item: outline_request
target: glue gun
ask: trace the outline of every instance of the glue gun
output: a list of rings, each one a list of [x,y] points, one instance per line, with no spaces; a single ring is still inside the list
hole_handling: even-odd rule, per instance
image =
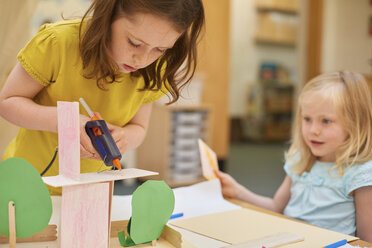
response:
[[[83,98],[78,99],[90,116],[91,120],[86,123],[85,129],[87,134],[91,140],[92,144],[102,159],[106,166],[115,166],[118,170],[122,170],[120,162],[121,155],[119,150],[108,129],[105,121],[100,119],[95,115],[93,113],[89,107],[86,103]]]

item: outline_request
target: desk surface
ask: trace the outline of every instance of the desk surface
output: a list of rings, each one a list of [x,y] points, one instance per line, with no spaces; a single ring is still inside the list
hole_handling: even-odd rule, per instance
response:
[[[269,214],[297,221],[302,222],[302,221],[291,218],[275,212],[261,208],[251,204],[234,199],[226,199],[229,201],[245,208],[251,209]],[[363,247],[372,247],[372,244],[368,242],[361,240],[357,240],[349,242],[350,245],[357,246],[357,245]]]
[[[192,195],[185,193],[190,193],[190,190],[180,189],[179,190],[175,189],[175,193],[178,197],[177,196],[177,200],[188,199],[192,196],[194,200],[189,205],[191,206],[182,206],[183,210],[191,212],[187,207],[194,209],[200,207],[197,202],[201,202],[202,203],[206,201],[196,200],[200,198],[195,198],[195,193],[200,193],[199,197],[204,197],[204,193],[201,192],[207,191],[208,194],[219,191],[214,189],[211,191],[206,190],[211,186],[209,182],[207,189],[202,187],[207,186],[202,183],[201,184],[193,186],[192,190],[191,190],[194,194]],[[253,205],[236,200],[228,199],[229,203],[225,201],[219,193],[219,198],[223,201],[213,201],[212,204],[217,208],[227,204],[235,207],[237,206],[230,204],[233,203],[242,207],[258,211],[264,213],[274,215],[279,217],[301,222],[301,221],[290,218],[280,214],[257,207]],[[113,203],[117,203],[123,211],[119,212],[112,211],[112,216],[120,216],[120,218],[128,219],[130,215],[127,210],[130,205],[130,198],[125,196],[121,197],[118,196],[113,198]],[[38,248],[45,247],[52,248],[57,248],[57,242],[43,242],[41,243],[27,243],[17,244],[17,247]],[[52,224],[59,224],[60,209],[59,208],[61,198],[56,197],[52,198],[53,202],[53,212],[54,218]],[[194,237],[196,234],[191,232],[187,232],[187,230],[183,230],[187,233],[182,233],[186,240],[193,244],[195,243],[193,242],[198,240]],[[372,243],[365,242],[360,240],[350,242],[351,245],[358,245],[362,247],[372,247]],[[114,242],[117,242],[117,238],[112,242],[110,247],[121,247]],[[218,245],[208,246],[209,247],[221,247],[226,246],[219,244],[222,242],[219,241]],[[200,240],[203,241],[207,238],[199,234]],[[0,247],[6,248],[10,245],[4,245],[0,244]],[[197,247],[208,247],[203,244]],[[218,240],[209,239],[215,242]],[[113,209],[115,209],[115,204],[113,204]],[[114,220],[121,220],[119,219],[111,219]],[[217,187],[220,185],[216,183]],[[178,208],[176,212],[180,210]],[[195,246],[197,243],[196,241]]]

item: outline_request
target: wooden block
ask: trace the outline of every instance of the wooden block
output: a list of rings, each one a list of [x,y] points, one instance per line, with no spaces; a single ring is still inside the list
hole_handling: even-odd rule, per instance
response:
[[[30,237],[22,239],[17,239],[17,243],[36,242],[40,242],[53,241],[57,240],[57,236],[56,225],[48,225],[48,227],[42,231]],[[162,239],[165,240],[174,247],[179,248],[186,242],[182,240],[182,235],[178,232],[170,227],[166,225],[163,231],[159,240],[160,244]],[[111,221],[110,238],[117,238],[119,232],[124,230],[126,232],[127,225],[129,220],[123,220],[119,221]],[[8,237],[0,235],[0,244],[8,243]]]
[[[96,184],[92,184],[64,187],[62,189],[61,221],[60,238],[60,248],[78,248],[85,247],[108,248],[109,244],[109,207],[110,187],[110,183],[98,183]]]
[[[161,239],[165,240],[174,247],[179,248],[183,247],[184,240],[183,242],[182,237],[182,235],[177,231],[166,225],[165,226],[161,235],[159,239],[160,241]],[[114,238],[118,236],[118,232],[125,231],[125,234],[126,233],[128,222],[128,220],[122,220],[120,221],[112,221],[111,224],[111,229],[110,238]]]
[[[38,242],[53,241],[57,240],[57,229],[56,231],[57,225],[48,225],[44,230],[29,237],[25,238],[17,238],[16,242],[19,243],[34,242]],[[0,244],[5,244],[9,242],[9,238],[5,236],[1,235],[0,236]]]
[[[182,247],[183,243],[182,236],[179,232],[166,225],[164,228],[163,233],[162,231],[161,237],[168,241],[171,244],[175,247]]]
[[[300,242],[304,240],[304,237],[295,234],[282,232],[284,233],[278,233],[276,234],[263,237],[262,238],[249,241],[238,244],[226,246],[225,248],[259,248],[263,247],[268,248],[273,248],[280,247],[284,245]]]
[[[15,209],[14,202],[12,201],[10,201],[8,205],[9,224],[9,248],[15,248],[16,246],[16,230],[15,213]]]
[[[58,139],[59,161],[59,174],[71,178],[78,180],[80,176],[80,134],[79,111],[79,106],[78,102],[65,102],[57,101],[58,121]]]
[[[128,222],[130,221],[126,220],[122,220],[120,221],[112,221],[111,224],[111,228],[110,237],[113,238],[118,237],[118,232],[125,231],[126,233]]]

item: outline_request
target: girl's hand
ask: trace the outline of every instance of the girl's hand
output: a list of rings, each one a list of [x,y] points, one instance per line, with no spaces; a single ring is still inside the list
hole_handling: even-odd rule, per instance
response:
[[[229,174],[221,172],[222,171],[214,170],[215,173],[219,179],[221,184],[222,193],[224,197],[231,198],[238,198],[239,192],[241,187],[242,187],[236,180],[232,178]]]
[[[89,117],[84,115],[80,115],[80,157],[83,158],[87,158],[97,160],[102,160],[99,155],[96,151],[92,144],[90,139],[85,130],[85,126],[87,122],[87,121],[91,121]]]
[[[128,141],[124,128],[120,127],[121,126],[116,126],[106,122],[108,128],[119,150],[122,155],[125,153],[128,148]]]
[[[119,126],[114,125],[107,122],[106,123],[106,124],[119,150],[122,155],[125,153],[128,148],[128,142],[127,137],[123,128]],[[94,112],[94,116],[95,115],[101,119],[103,119],[102,118],[98,112]]]
[[[85,130],[85,128],[86,122],[91,120],[88,116],[82,115],[80,115],[80,154],[81,158],[86,158],[98,160],[102,160],[98,153],[93,146],[90,139]],[[118,126],[113,125],[107,122],[105,122],[121,154],[124,154],[125,152],[128,148],[128,142],[123,128]],[[98,112],[94,112],[94,116],[95,114],[99,119],[103,119],[102,118]]]

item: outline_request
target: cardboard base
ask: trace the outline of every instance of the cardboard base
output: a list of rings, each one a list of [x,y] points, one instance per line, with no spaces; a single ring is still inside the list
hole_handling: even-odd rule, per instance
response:
[[[165,226],[162,234],[157,241],[156,248],[196,248],[188,242],[183,240],[181,235],[179,232],[168,226]],[[41,248],[39,247],[48,248],[58,248],[59,240],[43,242],[42,241],[55,238],[56,237],[54,232],[49,232],[43,231],[35,235],[34,235],[32,240],[25,241],[25,239],[23,243],[17,243],[17,248]],[[115,221],[111,222],[110,244],[110,248],[122,248],[117,237],[118,232],[125,230],[127,226],[128,220],[122,221]],[[0,248],[8,248],[8,237],[4,237],[1,239],[3,242]],[[148,248],[152,247],[151,242],[147,244],[136,245],[135,247]],[[55,225],[49,225],[45,230],[54,229],[55,231]]]

